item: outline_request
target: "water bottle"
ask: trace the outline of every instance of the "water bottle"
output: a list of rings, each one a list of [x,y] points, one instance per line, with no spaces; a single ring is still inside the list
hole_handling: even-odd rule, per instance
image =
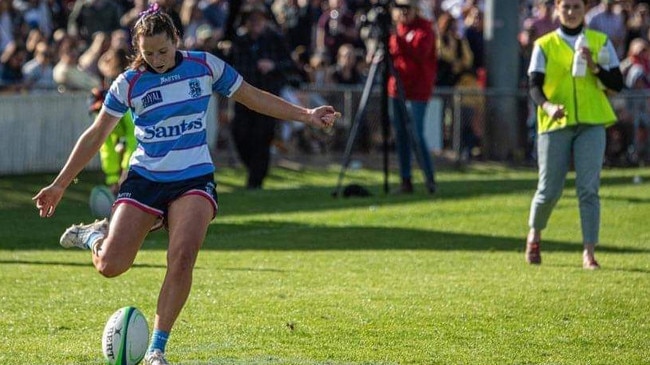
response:
[[[583,77],[586,75],[587,61],[582,55],[580,51],[582,48],[587,46],[586,40],[582,32],[578,37],[575,43],[573,64],[572,67],[572,77]]]
[[[610,60],[610,54],[607,46],[605,44],[600,50],[598,54],[598,63],[601,67],[602,68],[607,71],[609,70]]]
[[[598,58],[597,62],[600,67],[604,70],[607,71],[609,70],[610,60],[610,54],[607,45],[604,45],[600,50],[598,54]],[[606,88],[598,78],[598,86],[603,90],[607,89]]]

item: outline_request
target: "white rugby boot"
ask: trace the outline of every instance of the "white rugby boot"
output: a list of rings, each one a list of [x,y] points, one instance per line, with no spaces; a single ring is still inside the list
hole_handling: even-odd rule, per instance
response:
[[[153,351],[146,354],[143,364],[146,365],[170,365],[168,361],[166,360],[163,352],[162,352],[158,349],[154,349]]]
[[[109,220],[105,218],[101,220],[97,220],[93,223],[85,225],[81,224],[73,225],[67,229],[61,236],[60,241],[61,246],[65,248],[77,247],[83,249],[90,249],[95,242],[99,239],[105,238],[108,233]]]

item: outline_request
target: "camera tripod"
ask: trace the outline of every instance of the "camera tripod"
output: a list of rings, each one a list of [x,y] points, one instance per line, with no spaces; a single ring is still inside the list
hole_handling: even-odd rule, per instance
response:
[[[362,93],[357,112],[353,121],[346,144],[342,166],[338,178],[336,189],[332,192],[332,196],[336,198],[341,194],[342,181],[351,161],[352,150],[358,133],[359,127],[364,119],[367,106],[378,71],[381,67],[383,73],[381,95],[381,118],[383,145],[383,164],[384,180],[383,187],[386,195],[389,191],[388,177],[389,165],[389,150],[388,141],[390,134],[390,123],[388,113],[388,78],[391,74],[396,80],[398,95],[398,109],[393,112],[400,113],[405,124],[405,128],[412,151],[423,173],[428,190],[432,193],[436,190],[433,171],[424,166],[421,156],[426,147],[421,145],[417,136],[405,100],[405,93],[398,73],[395,69],[390,54],[386,51],[387,37],[388,31],[382,41],[377,43],[377,48],[373,56],[368,75]]]

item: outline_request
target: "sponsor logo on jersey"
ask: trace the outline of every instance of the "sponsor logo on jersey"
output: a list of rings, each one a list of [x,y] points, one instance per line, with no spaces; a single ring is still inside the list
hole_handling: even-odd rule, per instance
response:
[[[198,98],[202,95],[202,91],[201,86],[198,80],[197,79],[193,79],[189,81],[189,86],[190,90],[189,93],[190,97],[194,98]]]
[[[161,85],[166,84],[171,82],[180,80],[181,78],[181,76],[176,74],[174,75],[164,76],[160,78],[160,81]]]
[[[163,101],[162,94],[160,91],[156,90],[148,93],[141,99],[143,109],[144,108],[146,108],[152,105],[160,103]]]
[[[145,135],[143,137],[144,140],[150,140],[167,138],[180,136],[189,131],[198,130],[203,128],[203,124],[201,119],[197,119],[189,122],[184,120],[177,125],[165,126],[153,126],[144,128]]]

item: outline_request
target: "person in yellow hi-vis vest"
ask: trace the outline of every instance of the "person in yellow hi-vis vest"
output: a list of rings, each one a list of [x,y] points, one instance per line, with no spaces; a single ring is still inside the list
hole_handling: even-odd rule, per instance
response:
[[[560,22],[560,27],[540,38],[535,42],[528,71],[530,96],[537,105],[538,127],[538,154],[539,176],[538,185],[531,204],[525,256],[529,264],[541,264],[540,242],[542,230],[546,228],[552,211],[561,196],[572,156],[576,175],[576,184],[583,244],[583,268],[592,270],[600,267],[594,256],[595,247],[599,240],[600,212],[599,187],[606,142],[605,127],[616,123],[616,116],[608,99],[605,89],[620,91],[623,87],[623,81],[616,52],[606,34],[585,28],[584,21],[587,0],[555,0],[555,6]]]
[[[124,173],[128,170],[130,157],[135,150],[137,143],[135,136],[135,127],[130,110],[120,120],[100,149],[100,157],[102,170],[105,176],[105,184],[110,188],[112,193],[116,195]]]
[[[137,141],[135,135],[135,127],[131,111],[127,111],[119,121],[100,149],[101,168],[105,176],[105,183],[110,189],[113,194],[117,195],[120,183],[128,170],[130,157],[135,150],[137,145]],[[98,61],[98,67],[104,79],[103,85],[110,84],[128,65],[128,58],[126,50],[122,49],[110,49],[101,55]],[[90,110],[91,114],[96,117],[100,110],[107,90],[107,88],[93,90],[94,101],[91,105]]]

